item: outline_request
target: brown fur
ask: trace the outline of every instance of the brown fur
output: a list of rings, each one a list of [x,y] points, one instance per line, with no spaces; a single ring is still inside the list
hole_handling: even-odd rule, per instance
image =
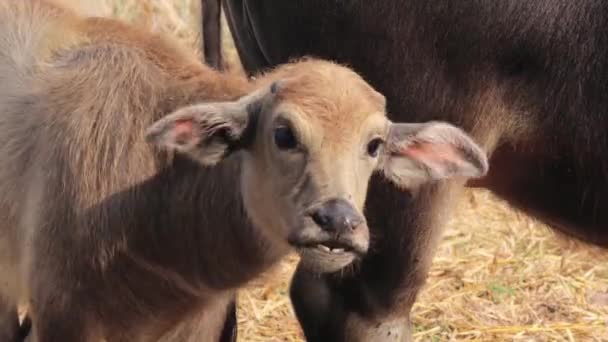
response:
[[[243,67],[251,74],[306,54],[348,63],[387,97],[390,117],[396,121],[418,122],[442,120],[457,124],[473,135],[491,156],[491,169],[487,177],[470,185],[485,187],[525,212],[570,235],[600,246],[608,246],[608,213],[605,209],[608,196],[608,46],[608,2],[601,0],[545,0],[537,1],[515,0],[496,1],[488,0],[410,0],[364,1],[311,0],[298,2],[251,0],[222,0]],[[371,232],[376,238],[357,272],[345,276],[314,277],[299,269],[292,284],[294,308],[309,341],[375,341],[412,339],[411,328],[407,323],[417,293],[423,284],[453,193],[459,192],[462,184],[433,184],[404,193],[379,180],[371,182],[366,210]],[[395,334],[394,329],[400,326],[401,333]]]
[[[457,128],[439,123],[421,125],[393,124],[385,118],[385,99],[351,70],[330,62],[310,59],[283,66],[251,83],[244,78],[221,74],[201,64],[194,55],[160,37],[110,19],[82,18],[69,10],[42,0],[0,1],[0,215],[0,261],[2,268],[0,335],[18,341],[15,309],[21,300],[27,302],[32,325],[31,340],[43,342],[105,339],[109,341],[174,340],[186,341],[217,340],[234,290],[277,261],[289,248],[288,242],[298,247],[311,267],[321,271],[346,266],[367,250],[369,237],[362,213],[369,178],[376,169],[395,180],[404,183],[413,175],[420,178],[481,176],[487,171],[487,161],[476,145]],[[441,162],[431,165],[404,156],[411,139],[418,144],[443,144],[453,149]],[[291,124],[299,143],[297,150],[282,153],[271,138],[277,121]],[[336,225],[326,226],[314,214],[336,202],[328,216]],[[367,145],[376,138],[386,142],[383,154],[369,154]],[[330,241],[348,249],[324,246]]]
[[[102,338],[111,341],[218,340],[234,290],[276,262],[293,246],[300,251],[304,267],[317,272],[332,272],[357,262],[369,247],[369,232],[363,212],[369,180],[376,170],[401,188],[413,188],[433,179],[481,177],[488,171],[486,155],[462,130],[444,123],[394,124],[385,117],[385,99],[352,70],[328,61],[308,59],[286,64],[251,82],[237,76],[218,73],[200,63],[195,56],[164,39],[110,19],[82,18],[69,10],[41,0],[0,1],[0,194],[0,238],[2,273],[0,333],[19,341],[15,308],[21,299],[27,302],[32,325],[30,340],[42,342],[96,340]]]
[[[0,7],[0,113],[1,192],[2,296],[7,299],[8,322],[14,319],[14,307],[18,298],[27,298],[34,324],[34,334],[44,341],[73,341],[102,336],[112,341],[158,338],[180,321],[184,331],[199,330],[195,340],[213,340],[221,321],[222,301],[236,287],[276,261],[286,250],[286,244],[275,245],[250,227],[239,200],[237,164],[233,161],[215,169],[203,169],[179,156],[158,153],[144,141],[145,131],[155,120],[181,106],[204,100],[226,101],[238,98],[258,86],[241,79],[216,73],[200,64],[194,55],[164,39],[108,19],[81,19],[71,12],[42,1],[1,1]],[[191,229],[200,225],[219,228],[215,234],[202,234]],[[197,312],[212,316],[213,320],[201,331]],[[326,66],[323,62],[308,61],[302,66],[306,69]],[[221,309],[202,312],[215,305]],[[284,94],[296,100],[296,94]],[[285,70],[276,75],[291,74]],[[179,328],[170,334],[180,334]]]
[[[249,88],[244,80],[224,77],[203,67],[193,56],[161,38],[106,19],[81,19],[70,12],[41,1],[2,1],[0,5],[0,31],[2,35],[0,61],[1,158],[4,166],[0,172],[2,181],[1,218],[3,280],[2,296],[7,298],[7,310],[12,310],[18,298],[27,299],[32,310],[34,332],[45,341],[58,340],[66,341],[104,335],[111,340],[135,340],[139,337],[157,338],[178,321],[210,300],[201,288],[190,283],[197,274],[178,274],[168,269],[196,263],[196,253],[176,259],[169,256],[184,246],[169,243],[161,231],[163,220],[150,215],[149,207],[160,209],[166,205],[158,200],[173,198],[178,205],[189,206],[195,194],[183,185],[171,190],[148,184],[158,182],[158,174],[167,164],[166,158],[158,158],[143,138],[144,131],[155,119],[179,106],[203,99],[228,100],[244,94]],[[187,238],[185,227],[201,220],[193,213],[178,213],[170,234]],[[233,184],[228,169],[225,176],[216,175],[217,184]],[[268,266],[282,252],[270,250]],[[206,326],[206,333],[220,331],[211,324]],[[254,233],[252,246],[264,243]],[[215,187],[201,184],[211,196]],[[244,219],[237,219],[230,226],[240,225]],[[148,229],[157,234],[146,237]],[[266,249],[258,249],[261,259]],[[54,322],[43,321],[53,315]],[[229,194],[223,203],[229,204]]]

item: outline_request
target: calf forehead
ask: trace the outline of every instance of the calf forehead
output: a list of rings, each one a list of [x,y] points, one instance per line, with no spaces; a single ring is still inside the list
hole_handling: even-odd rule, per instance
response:
[[[280,99],[296,107],[299,114],[304,116],[305,120],[317,126],[332,135],[343,137],[360,132],[362,126],[369,124],[371,116],[384,116],[385,99],[352,70],[332,63],[323,62],[300,65],[291,71],[290,80],[280,92]]]

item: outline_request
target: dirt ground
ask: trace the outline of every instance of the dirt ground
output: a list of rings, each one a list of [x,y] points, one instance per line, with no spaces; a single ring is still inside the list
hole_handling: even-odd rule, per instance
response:
[[[608,252],[559,237],[543,225],[510,208],[506,204],[484,191],[467,191],[459,201],[456,212],[448,224],[436,254],[427,284],[413,310],[416,341],[608,341]],[[303,341],[302,333],[294,317],[287,293],[288,283],[298,257],[291,256],[271,271],[254,281],[239,294],[239,341]],[[194,0],[82,0],[83,10],[99,15],[114,16],[173,36],[194,48],[199,48],[199,2]],[[238,59],[225,28],[225,54],[230,62],[231,70],[239,71]]]

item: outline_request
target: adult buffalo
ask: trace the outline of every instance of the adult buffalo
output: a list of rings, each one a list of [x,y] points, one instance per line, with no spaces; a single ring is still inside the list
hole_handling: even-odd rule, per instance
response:
[[[250,74],[304,55],[312,55],[348,64],[364,75],[388,100],[388,110],[396,121],[446,120],[463,127],[477,139],[491,156],[490,172],[485,179],[470,185],[487,188],[516,207],[569,235],[602,246],[608,245],[608,2],[601,0],[544,0],[538,1],[516,0],[497,1],[487,0],[397,0],[375,1],[351,0],[225,0],[224,8],[243,65]],[[425,279],[452,194],[462,188],[461,184],[443,182],[418,188],[414,191],[400,191],[385,182],[373,180],[367,200],[367,214],[374,239],[371,251],[356,271],[349,274],[314,276],[300,265],[292,282],[291,298],[308,341],[363,341],[411,338],[409,312]],[[219,47],[217,35],[212,38]],[[218,26],[219,22],[204,24]]]

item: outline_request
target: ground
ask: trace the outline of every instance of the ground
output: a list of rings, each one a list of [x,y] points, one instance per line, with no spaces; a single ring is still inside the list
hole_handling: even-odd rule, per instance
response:
[[[460,199],[454,216],[447,226],[440,245],[437,251],[426,287],[421,293],[413,311],[416,341],[608,341],[608,252],[560,237],[543,225],[514,210],[487,192],[470,190]],[[290,256],[275,269],[254,281],[239,293],[239,341],[303,341],[303,335],[294,317],[287,293],[289,280],[297,260],[297,256]],[[200,44],[199,23],[200,14],[199,0],[82,0],[83,10],[96,14],[113,16],[169,34],[197,50]],[[239,72],[238,58],[230,40],[225,38],[225,53],[230,62],[231,70]],[[225,28],[224,35],[229,38],[229,33]]]

